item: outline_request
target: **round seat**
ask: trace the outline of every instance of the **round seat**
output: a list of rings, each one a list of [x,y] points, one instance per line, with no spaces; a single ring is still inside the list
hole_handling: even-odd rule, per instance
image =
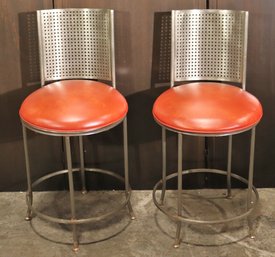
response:
[[[112,87],[100,82],[85,80],[66,80],[64,81],[56,82],[43,87],[29,95],[22,104],[20,109],[19,114],[23,122],[32,127],[39,130],[58,133],[81,133],[90,132],[103,129],[119,122],[127,115],[128,107],[126,100],[117,90]]]
[[[259,122],[263,114],[262,107],[259,101],[252,95],[246,91],[234,86],[222,83],[202,82],[190,83],[171,88],[160,95],[155,102],[153,108],[153,114],[156,121],[160,124],[170,129],[182,132],[198,134],[228,134],[241,132],[254,126]]]

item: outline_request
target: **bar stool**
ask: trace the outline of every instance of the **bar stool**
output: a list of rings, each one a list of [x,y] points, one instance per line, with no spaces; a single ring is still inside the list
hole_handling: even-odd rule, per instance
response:
[[[79,245],[76,225],[94,221],[111,216],[127,206],[132,219],[135,219],[130,200],[131,189],[129,184],[128,165],[127,120],[128,105],[125,99],[116,89],[114,46],[114,10],[102,9],[54,9],[37,11],[41,72],[41,81],[42,87],[28,96],[22,104],[19,112],[22,123],[28,188],[26,195],[28,209],[26,219],[30,220],[34,214],[49,221],[64,224],[71,224],[73,232],[73,250],[77,252]],[[73,176],[75,172],[81,174],[82,192],[86,193],[85,172],[100,173],[111,176],[125,184],[125,190],[126,198],[119,206],[111,211],[100,216],[85,218],[76,217],[74,181]],[[83,149],[83,136],[97,134],[111,129],[123,122],[124,170],[124,178],[112,171],[85,167]],[[27,129],[41,134],[63,138],[65,146],[67,169],[51,173],[40,178],[33,183],[31,179],[30,164],[27,141]],[[33,188],[44,181],[62,174],[68,174],[71,219],[64,219],[50,216],[40,212],[33,205]],[[70,140],[74,137],[79,137],[80,159],[80,167],[72,168],[71,144]],[[105,83],[111,81],[111,86]]]
[[[177,223],[176,237],[174,247],[179,247],[180,241],[180,234],[182,222],[189,224],[217,224],[235,221],[249,216],[255,208],[259,197],[256,189],[253,185],[253,170],[255,139],[255,129],[262,116],[262,108],[260,102],[252,95],[245,90],[248,23],[248,13],[244,11],[218,10],[172,10],[171,70],[171,88],[162,93],[156,100],[153,107],[153,115],[155,120],[162,128],[162,157],[163,163],[162,178],[155,186],[153,192],[153,199],[156,206],[169,217]],[[191,173],[211,173],[225,175],[227,179],[227,198],[231,198],[231,181],[232,177],[248,185],[247,194],[247,206],[244,211],[234,217],[211,220],[200,220],[183,213],[182,188],[182,176]],[[226,171],[206,168],[185,170],[182,169],[182,151],[183,135],[202,137],[228,137],[228,162]],[[248,180],[231,172],[232,142],[232,136],[250,130],[251,131],[250,155]],[[166,176],[166,130],[177,132],[178,140],[178,166],[177,172]],[[170,211],[165,204],[165,195],[167,181],[173,178],[177,178],[177,213]],[[253,238],[252,222],[249,222],[250,234]],[[161,187],[160,200],[156,196],[156,192]]]

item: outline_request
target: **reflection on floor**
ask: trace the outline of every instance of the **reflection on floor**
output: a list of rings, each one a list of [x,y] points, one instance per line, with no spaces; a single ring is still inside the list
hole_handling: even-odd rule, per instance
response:
[[[0,193],[0,257],[68,257],[73,256],[84,257],[105,257],[109,256],[124,257],[176,257],[180,256],[193,257],[270,257],[275,256],[275,189],[259,189],[260,201],[255,216],[254,224],[257,238],[253,240],[249,238],[246,220],[224,225],[207,226],[203,225],[182,225],[182,242],[178,250],[172,247],[176,228],[175,223],[156,208],[152,200],[152,191],[132,191],[132,203],[137,219],[131,222],[126,210],[123,210],[114,217],[101,221],[78,226],[78,233],[81,244],[77,255],[71,249],[71,227],[64,225],[46,222],[37,217],[30,222],[24,221],[24,216],[26,212],[25,199],[25,194],[19,192],[5,193]],[[233,197],[232,201],[224,198],[224,190],[195,190],[191,191],[184,191],[183,215],[191,215],[195,218],[217,219],[223,217],[231,217],[241,212],[246,205],[244,190],[233,190]],[[107,210],[111,210],[124,197],[123,193],[115,191],[105,191],[103,192],[90,192],[86,195],[77,194],[76,198],[78,217],[93,216],[99,215]],[[44,192],[35,194],[34,203],[36,208],[45,213],[59,217],[69,217],[69,211],[67,193],[57,192]],[[173,212],[176,201],[176,193],[169,190],[165,200],[168,209]],[[201,199],[202,194],[207,199]]]

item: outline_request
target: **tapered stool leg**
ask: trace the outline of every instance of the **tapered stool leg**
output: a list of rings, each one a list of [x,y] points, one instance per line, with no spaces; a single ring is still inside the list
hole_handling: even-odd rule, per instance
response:
[[[166,189],[166,157],[166,129],[164,128],[162,128],[162,187],[160,203],[163,205]]]
[[[83,137],[81,136],[79,136],[79,149],[80,153],[79,151],[80,157],[80,170],[81,176],[82,190],[82,194],[86,194],[87,193],[86,184],[85,172],[84,161],[84,152],[83,141]]]
[[[123,123],[123,139],[124,157],[124,170],[125,176],[124,174],[125,180],[125,190],[126,196],[130,193],[129,180],[129,172],[128,155],[128,143],[127,126],[127,117],[125,117]],[[127,205],[131,219],[133,220],[136,218],[130,201],[129,201]]]
[[[32,207],[33,200],[32,185],[30,171],[30,167],[29,156],[27,140],[27,134],[26,127],[22,123],[23,135],[24,150],[25,156],[26,169],[27,179],[27,184],[28,188],[26,194],[26,200],[28,208],[27,211],[25,219],[28,221],[31,220],[32,216],[31,205]]]
[[[251,209],[253,204],[254,204],[252,198],[253,177],[254,169],[254,162],[255,144],[255,137],[256,129],[255,127],[251,130],[251,134],[250,153],[249,169],[248,184],[247,203],[247,210]],[[250,215],[248,218],[249,234],[250,238],[254,239],[255,237],[255,232],[253,226],[253,215]]]
[[[70,141],[70,137],[65,137],[66,154],[67,160],[68,175],[69,185],[70,200],[71,214],[71,219],[72,221],[76,220],[75,202],[74,197],[74,187],[72,169],[71,150]],[[79,247],[78,239],[77,237],[76,224],[72,224],[73,236],[73,249],[74,251],[78,251]]]
[[[228,150],[227,167],[227,198],[231,199],[232,198],[231,185],[231,171],[232,155],[232,135],[230,135],[228,139]]]
[[[178,134],[178,197],[177,208],[177,212],[178,216],[181,216],[182,210],[182,134]],[[174,245],[174,248],[178,248],[180,244],[181,239],[180,238],[181,226],[182,224],[179,220],[177,223],[176,237]]]

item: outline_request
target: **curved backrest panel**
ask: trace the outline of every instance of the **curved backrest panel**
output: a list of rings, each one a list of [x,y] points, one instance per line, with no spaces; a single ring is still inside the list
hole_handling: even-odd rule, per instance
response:
[[[212,80],[234,82],[245,84],[246,68],[247,39],[248,19],[248,12],[242,11],[216,10],[176,10],[172,12],[172,63],[171,82],[180,81],[203,80]]]
[[[88,79],[97,79],[102,80],[115,81],[114,68],[114,49],[113,26],[113,11],[105,9],[53,9],[49,10],[43,10],[37,11],[38,26],[41,70],[41,79],[43,84],[47,81],[51,81],[63,79],[81,78]]]

